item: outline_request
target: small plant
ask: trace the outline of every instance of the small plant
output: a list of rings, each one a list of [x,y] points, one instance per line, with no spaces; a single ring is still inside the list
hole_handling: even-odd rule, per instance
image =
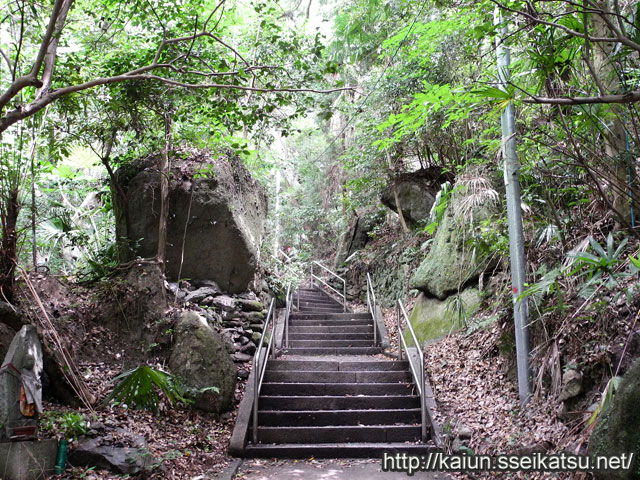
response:
[[[189,403],[184,397],[183,389],[172,375],[157,369],[147,366],[140,366],[117,376],[114,380],[120,381],[109,396],[105,400],[105,405],[113,401],[117,404],[125,404],[150,410],[157,414],[160,402],[160,394],[172,405],[176,402]]]
[[[40,426],[41,430],[52,433],[59,434],[63,439],[72,440],[87,433],[88,428],[84,416],[79,413],[75,412],[45,411],[40,418]]]
[[[581,291],[582,296],[588,295],[593,287],[601,282],[603,275],[607,274],[608,278],[606,284],[606,288],[612,288],[618,284],[618,276],[627,274],[624,272],[616,273],[615,268],[622,260],[621,256],[628,240],[625,238],[615,250],[613,236],[609,233],[606,243],[606,249],[591,237],[588,239],[591,246],[595,253],[583,252],[574,253],[569,255],[574,259],[574,269],[567,275],[572,276],[579,272],[579,276],[586,276],[587,278]]]
[[[431,235],[433,235],[443,218],[450,198],[453,191],[451,184],[447,181],[441,185],[441,189],[437,194],[433,205],[430,212],[430,223],[425,226],[424,231]]]
[[[456,320],[460,326],[466,325],[467,318],[468,316],[465,303],[461,295],[457,294],[452,296],[447,300],[446,307],[446,311],[454,316]]]

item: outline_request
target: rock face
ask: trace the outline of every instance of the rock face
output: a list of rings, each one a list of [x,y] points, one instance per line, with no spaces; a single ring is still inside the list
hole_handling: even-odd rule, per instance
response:
[[[219,392],[208,390],[195,393],[195,407],[204,411],[219,412],[226,411],[231,407],[235,391],[236,373],[236,368],[228,354],[223,341],[215,330],[211,328],[203,317],[194,312],[188,311],[183,313],[175,328],[176,342],[169,361],[169,366],[172,372],[184,381],[188,388],[197,391],[211,387],[219,388]]]
[[[233,157],[212,159],[210,152],[179,152],[172,160],[169,200],[169,218],[167,228],[167,276],[173,280],[180,274],[181,278],[214,280],[225,292],[238,293],[245,290],[255,274],[259,248],[262,238],[267,207],[266,194],[262,186],[254,180],[239,158]],[[126,261],[133,255],[152,258],[157,252],[158,218],[160,206],[158,158],[152,156],[135,161],[117,171],[116,179],[127,201],[114,189],[117,238],[127,238],[132,248]]]
[[[463,288],[478,278],[479,274],[488,267],[488,259],[485,252],[471,252],[472,249],[464,244],[465,234],[481,222],[491,218],[495,213],[495,204],[488,202],[473,206],[470,212],[462,213],[471,202],[469,200],[473,194],[462,191],[453,192],[443,218],[436,232],[431,249],[415,273],[411,281],[411,287],[422,291],[441,300]]]
[[[630,454],[635,454],[629,471],[602,471],[595,474],[596,478],[605,479],[639,479],[640,469],[640,407],[640,359],[634,364],[624,376],[609,408],[600,418],[590,439],[588,453],[593,456],[609,456],[625,454],[628,459]]]
[[[373,230],[375,226],[379,224],[383,221],[384,217],[376,212],[372,213],[364,213],[360,215],[354,215],[349,222],[346,230],[341,236],[338,243],[338,250],[336,256],[336,265],[339,265],[357,251],[363,248],[370,239],[369,233]]]
[[[429,219],[430,212],[441,184],[448,180],[452,180],[447,175],[443,175],[439,169],[427,169],[399,175],[395,180],[395,185],[403,215],[405,219],[408,223],[415,224]],[[391,210],[397,213],[397,208],[392,187],[390,184],[381,196],[381,202]]]
[[[427,297],[423,294],[420,294],[411,313],[410,321],[418,339],[422,343],[431,340],[435,340],[447,334],[453,329],[459,328],[460,319],[454,301],[454,296],[450,297],[445,300],[441,300]],[[481,303],[480,292],[475,288],[469,288],[460,293],[460,298],[466,315],[473,315],[478,309]],[[407,332],[404,339],[409,339],[411,335]]]

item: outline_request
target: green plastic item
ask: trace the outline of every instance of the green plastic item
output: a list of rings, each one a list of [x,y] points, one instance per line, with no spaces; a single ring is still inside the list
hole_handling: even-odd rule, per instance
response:
[[[59,442],[56,462],[55,469],[55,474],[61,474],[64,472],[66,463],[68,446],[68,442],[65,438]]]

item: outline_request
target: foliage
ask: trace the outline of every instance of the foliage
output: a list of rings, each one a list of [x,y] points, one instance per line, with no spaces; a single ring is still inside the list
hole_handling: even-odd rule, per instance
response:
[[[45,412],[41,415],[40,422],[40,428],[45,431],[49,432],[58,433],[65,439],[72,440],[87,433],[88,427],[85,419],[82,414],[75,412],[66,412],[50,410]]]
[[[166,400],[172,406],[177,402],[187,403],[183,389],[177,380],[170,374],[148,366],[140,366],[116,376],[114,380],[119,382],[103,403],[108,404],[112,401],[116,404],[124,404],[150,410],[157,414],[160,406],[161,397]]]

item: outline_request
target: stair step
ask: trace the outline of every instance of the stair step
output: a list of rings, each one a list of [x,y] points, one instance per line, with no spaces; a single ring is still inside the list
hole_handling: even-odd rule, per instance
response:
[[[315,307],[305,307],[301,306],[299,311],[302,313],[307,313],[305,312],[316,314],[333,314],[340,313],[344,311],[343,307],[325,307],[321,308]]]
[[[258,440],[263,443],[279,443],[283,442],[294,443],[307,443],[312,442],[321,443],[344,442],[365,442],[374,439],[380,442],[394,442],[415,441],[420,439],[421,431],[420,426],[397,425],[374,425],[344,426],[320,426],[310,427],[306,426],[266,427],[258,427]]]
[[[320,313],[314,313],[307,312],[303,313],[295,313],[291,315],[290,319],[293,320],[299,319],[303,320],[322,319],[334,319],[338,320],[351,319],[371,319],[370,313],[362,312],[357,313],[351,312],[341,312],[328,314]]]
[[[296,396],[327,395],[334,396],[341,395],[345,396],[370,395],[380,396],[389,395],[409,395],[414,393],[414,386],[408,383],[295,383],[282,382],[278,383],[263,383],[261,390],[261,395],[274,396]]]
[[[363,409],[383,409],[414,408],[419,407],[419,396],[401,395],[371,396],[355,396],[351,397],[339,396],[273,396],[261,395],[259,402],[259,408],[266,410],[282,409],[283,410],[340,410]]]
[[[265,373],[264,381],[270,383],[398,383],[400,382],[407,383],[411,381],[411,375],[407,370],[401,371],[296,371],[278,370],[274,371],[268,369]]]
[[[347,333],[349,332],[314,332],[304,333],[295,331],[290,328],[289,333],[289,340],[301,341],[310,340],[318,341],[335,340],[366,340],[370,342],[373,340],[373,332]]]
[[[408,408],[406,409],[383,409],[373,410],[369,409],[349,410],[265,410],[259,411],[259,420],[260,426],[309,426],[354,425],[382,425],[405,424],[420,424],[421,412],[419,408]]]
[[[408,373],[409,365],[408,361],[386,360],[364,360],[360,361],[336,360],[316,360],[288,359],[276,359],[268,361],[268,370],[267,375],[271,372],[280,370],[297,371],[315,371],[319,370],[328,372],[332,371],[349,372],[366,371],[364,372],[373,373],[384,371],[399,371],[404,373]]]
[[[329,327],[334,326],[374,326],[370,318],[368,319],[290,319],[289,325],[290,327],[319,326]]]
[[[317,339],[315,340],[294,340],[290,339],[290,348],[302,348],[309,347],[318,348],[341,347],[368,347],[373,346],[373,338],[369,339],[363,340],[350,339],[338,340],[340,339],[322,340]]]
[[[290,443],[278,444],[269,444],[247,445],[244,456],[259,458],[375,458],[381,458],[384,452],[391,454],[402,453],[416,456],[425,455],[430,452],[435,452],[439,451],[433,442],[424,443],[403,443],[399,442],[377,443],[366,442],[354,443],[295,444]]]
[[[286,349],[286,354],[291,355],[375,355],[383,352],[382,347],[374,347],[369,347],[292,347]]]
[[[323,326],[315,325],[304,325],[296,324],[294,325],[290,324],[289,331],[290,336],[293,334],[338,334],[342,333],[347,334],[355,334],[364,333],[373,334],[373,326],[370,322],[369,324],[355,325],[327,325]]]

